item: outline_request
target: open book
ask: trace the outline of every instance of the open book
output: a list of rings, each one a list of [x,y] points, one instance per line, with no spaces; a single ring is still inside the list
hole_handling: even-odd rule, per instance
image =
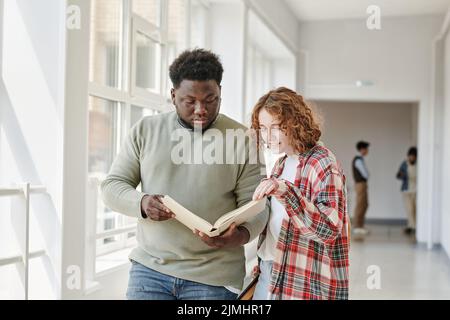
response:
[[[207,221],[186,209],[169,196],[164,196],[161,200],[165,206],[171,210],[176,215],[175,219],[182,223],[192,230],[197,230],[202,232],[210,237],[218,236],[228,229],[232,223],[239,225],[251,219],[264,210],[266,205],[266,198],[256,201],[251,201],[245,205],[221,216],[213,225]]]

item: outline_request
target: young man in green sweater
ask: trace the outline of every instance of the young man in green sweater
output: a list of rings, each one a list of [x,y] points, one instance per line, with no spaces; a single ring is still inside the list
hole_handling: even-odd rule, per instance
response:
[[[218,156],[230,150],[230,145],[224,146],[216,143],[227,139],[218,139],[218,135],[227,136],[228,132],[246,132],[244,126],[220,113],[221,87],[223,68],[217,56],[209,51],[197,49],[182,53],[170,66],[170,77],[173,83],[172,98],[176,111],[144,118],[133,127],[102,186],[103,201],[113,210],[138,219],[137,239],[139,245],[129,254],[132,265],[127,293],[127,299],[154,299],[158,300],[193,299],[235,299],[242,286],[245,275],[245,262],[244,245],[255,238],[263,231],[268,219],[268,207],[254,219],[239,226],[232,225],[223,235],[213,238],[193,232],[174,218],[174,214],[161,203],[162,195],[169,195],[186,208],[213,224],[223,214],[242,206],[252,200],[253,193],[262,178],[262,165],[252,160],[248,140],[232,141],[231,151],[234,161],[218,160]],[[211,154],[211,143],[215,143],[214,157],[215,161],[205,161],[201,155]],[[142,192],[135,190],[140,183]],[[180,144],[180,137],[185,138]]]

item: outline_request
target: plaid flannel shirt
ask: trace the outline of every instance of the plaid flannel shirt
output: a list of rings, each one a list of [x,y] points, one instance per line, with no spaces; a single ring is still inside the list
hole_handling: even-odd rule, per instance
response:
[[[279,238],[276,246],[276,250],[269,290],[271,299],[281,300],[294,299],[348,299],[349,277],[349,243],[348,230],[349,224],[347,211],[345,175],[332,152],[319,143],[315,147],[299,156],[300,161],[297,171],[294,184],[279,178],[284,168],[286,156],[277,161],[272,172],[271,178],[278,187],[273,195],[285,208],[289,218],[283,220]],[[258,249],[265,239],[267,228],[260,236],[258,243]]]

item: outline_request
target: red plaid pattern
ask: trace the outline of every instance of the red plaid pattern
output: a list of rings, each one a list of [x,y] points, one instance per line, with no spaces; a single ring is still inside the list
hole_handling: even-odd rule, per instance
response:
[[[294,184],[279,178],[284,168],[286,157],[282,157],[275,165],[271,177],[279,185],[273,195],[285,208],[290,218],[283,221],[277,245],[270,286],[271,298],[276,300],[295,299],[348,299],[349,275],[348,271],[349,265],[348,220],[346,197],[346,187],[345,176],[333,153],[319,143],[309,151],[299,156],[300,163],[298,167]],[[266,230],[260,236],[258,248],[264,242]]]

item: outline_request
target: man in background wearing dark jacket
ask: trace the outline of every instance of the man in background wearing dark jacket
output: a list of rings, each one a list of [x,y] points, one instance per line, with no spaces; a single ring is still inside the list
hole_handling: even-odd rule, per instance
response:
[[[361,141],[357,143],[356,147],[359,153],[353,160],[352,165],[353,176],[355,181],[356,203],[353,219],[354,228],[353,231],[354,234],[364,236],[368,234],[368,230],[364,228],[365,218],[366,213],[368,206],[368,184],[369,174],[363,157],[367,156],[369,149],[369,142]]]

